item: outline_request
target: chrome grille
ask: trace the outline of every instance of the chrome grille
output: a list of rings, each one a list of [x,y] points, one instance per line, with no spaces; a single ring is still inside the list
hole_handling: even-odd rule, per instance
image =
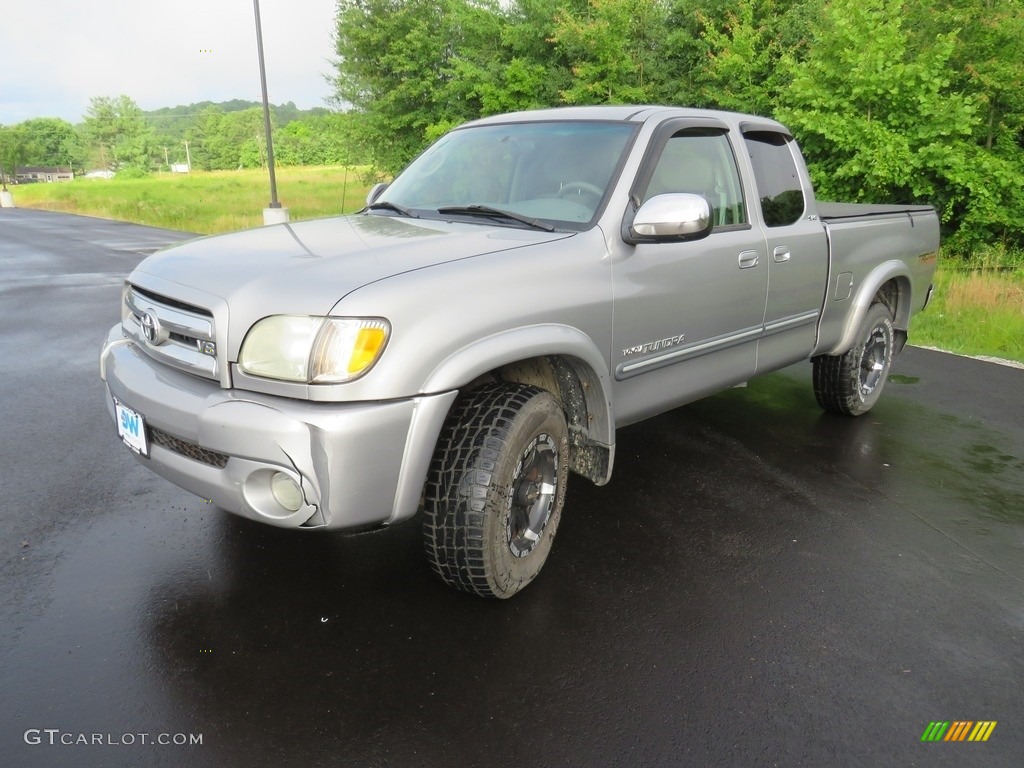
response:
[[[218,379],[219,373],[216,351],[216,339],[213,315],[207,310],[128,285],[125,290],[122,324],[125,335],[133,340],[151,357],[187,372],[211,379]]]
[[[187,458],[215,467],[222,469],[227,465],[229,457],[224,454],[202,448],[198,444],[175,437],[157,428],[150,426],[150,437],[153,443]]]

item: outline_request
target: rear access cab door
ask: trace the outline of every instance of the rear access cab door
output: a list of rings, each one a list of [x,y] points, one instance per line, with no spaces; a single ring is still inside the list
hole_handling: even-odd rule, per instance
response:
[[[829,251],[826,233],[815,212],[815,202],[805,164],[794,139],[774,125],[747,121],[741,124],[743,146],[751,168],[757,198],[750,201],[752,213],[763,236],[769,277],[763,333],[758,345],[757,373],[771,371],[807,358],[815,346],[829,270]]]

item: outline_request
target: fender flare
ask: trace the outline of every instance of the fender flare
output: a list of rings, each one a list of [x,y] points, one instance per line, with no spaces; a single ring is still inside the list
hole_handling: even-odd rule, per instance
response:
[[[577,328],[561,324],[538,324],[502,331],[475,341],[449,355],[429,374],[420,389],[421,395],[458,389],[477,378],[502,366],[535,357],[556,356],[574,358],[579,362],[574,366],[583,383],[588,410],[593,417],[588,430],[592,440],[609,447],[614,445],[614,412],[611,385],[607,362],[591,338]]]
[[[908,295],[911,284],[910,270],[904,262],[894,259],[882,263],[872,270],[862,282],[852,302],[841,338],[832,348],[816,354],[824,354],[830,356],[841,355],[853,348],[857,340],[857,334],[870,306],[874,301],[883,285],[895,279],[899,292],[895,322],[896,328],[907,329],[911,306]]]

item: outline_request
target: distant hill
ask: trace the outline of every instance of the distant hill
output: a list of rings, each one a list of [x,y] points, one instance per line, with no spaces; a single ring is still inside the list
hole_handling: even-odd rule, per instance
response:
[[[169,140],[182,140],[189,128],[197,125],[200,115],[213,108],[226,113],[242,111],[255,108],[262,109],[262,102],[237,99],[221,102],[204,101],[187,105],[168,107],[143,112],[147,122],[160,135]],[[292,101],[279,105],[270,104],[275,129],[281,128],[291,122],[313,116],[330,114],[330,110],[320,107],[302,111]]]

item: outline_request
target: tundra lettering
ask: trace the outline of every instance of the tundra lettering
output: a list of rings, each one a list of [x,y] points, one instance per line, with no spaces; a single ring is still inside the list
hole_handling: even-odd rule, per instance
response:
[[[679,334],[679,335],[627,348],[622,351],[622,355],[626,357],[638,354],[644,354],[665,348],[680,345],[685,341],[685,334]]]

